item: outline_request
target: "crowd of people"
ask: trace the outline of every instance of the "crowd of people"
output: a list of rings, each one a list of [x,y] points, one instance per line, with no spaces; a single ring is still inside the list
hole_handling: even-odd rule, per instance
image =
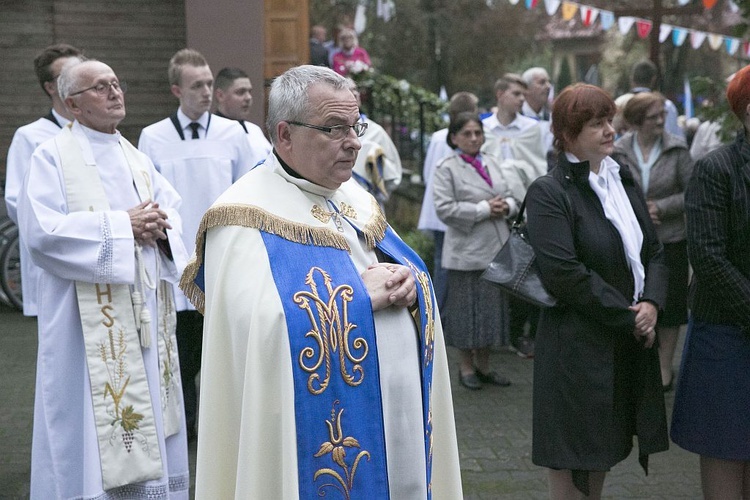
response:
[[[189,498],[188,441],[197,440],[196,498],[309,498],[336,494],[344,498],[457,499],[462,491],[446,346],[458,349],[457,382],[468,391],[513,384],[489,353],[504,346],[534,361],[532,462],[548,469],[550,499],[600,498],[607,472],[630,454],[637,436],[639,462],[647,473],[650,455],[669,448],[664,392],[676,390],[671,436],[676,444],[699,455],[704,496],[717,499],[750,498],[750,426],[748,421],[750,298],[750,66],[738,71],[729,84],[726,99],[744,127],[732,145],[706,139],[698,156],[671,123],[675,105],[656,90],[656,68],[646,60],[633,67],[631,92],[615,100],[597,86],[575,83],[552,100],[549,73],[540,67],[501,76],[494,85],[494,109],[481,115],[476,94],[458,91],[450,100],[448,127],[433,134],[424,163],[425,196],[418,228],[431,232],[436,246],[433,273],[389,226],[382,207],[401,180],[401,161],[387,131],[362,113],[356,83],[349,77],[371,61],[351,28],[337,32],[338,49],[331,50],[322,26],[311,29],[311,65],[293,67],[272,81],[265,130],[250,121],[253,85],[243,69],[227,67],[214,74],[204,56],[191,48],[177,51],[167,65],[168,84],[178,105],[173,114],[143,129],[136,148],[119,133],[127,87],[113,68],[64,43],[45,48],[34,61],[39,82],[51,101],[50,114],[17,130],[7,156],[6,203],[21,237],[25,315],[38,317],[39,340],[31,468],[31,498]],[[510,235],[510,221],[526,206],[528,236],[544,286],[558,299],[554,307],[537,308],[480,278]],[[688,324],[681,371],[672,371],[679,329]]]

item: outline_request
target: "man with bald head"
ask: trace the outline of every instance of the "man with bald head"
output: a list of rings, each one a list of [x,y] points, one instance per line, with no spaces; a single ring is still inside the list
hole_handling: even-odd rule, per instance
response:
[[[35,150],[18,202],[19,229],[37,266],[42,269],[38,316],[39,332],[31,474],[31,498],[188,498],[189,473],[185,422],[182,408],[179,365],[174,332],[174,300],[170,282],[176,281],[188,258],[180,237],[179,196],[149,160],[118,133],[117,126],[125,116],[124,84],[109,66],[95,60],[65,66],[57,82],[58,92],[75,121]]]

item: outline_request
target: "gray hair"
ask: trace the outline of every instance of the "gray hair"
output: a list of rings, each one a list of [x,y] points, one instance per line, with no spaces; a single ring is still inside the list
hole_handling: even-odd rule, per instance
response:
[[[522,74],[522,78],[526,83],[528,85],[532,85],[534,77],[543,75],[549,78],[549,75],[545,68],[539,67],[533,67],[528,69]]]
[[[308,65],[302,65],[290,69],[275,79],[271,85],[268,101],[268,113],[266,123],[266,127],[272,143],[276,144],[278,139],[276,128],[281,121],[306,121],[309,117],[310,112],[308,91],[311,86],[320,84],[329,86],[337,91],[342,90],[356,91],[356,85],[350,80],[336,73],[327,67]]]
[[[73,71],[73,68],[84,62],[98,62],[94,59],[83,59],[76,57],[67,61],[62,68],[57,81],[57,87],[60,98],[64,101],[69,97],[74,88],[78,86],[80,78],[80,72]]]

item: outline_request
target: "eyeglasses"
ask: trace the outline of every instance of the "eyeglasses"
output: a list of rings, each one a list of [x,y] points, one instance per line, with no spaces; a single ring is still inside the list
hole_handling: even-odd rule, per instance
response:
[[[88,91],[93,90],[100,96],[108,96],[111,90],[119,91],[123,93],[127,92],[127,84],[123,81],[119,82],[117,81],[113,81],[108,83],[99,83],[95,85],[73,93],[68,94],[70,97],[78,95]]]
[[[291,125],[300,126],[317,130],[324,132],[330,136],[334,140],[341,140],[347,137],[351,128],[357,137],[362,137],[367,129],[368,123],[358,122],[353,125],[336,125],[331,127],[314,125],[295,121],[287,121]]]

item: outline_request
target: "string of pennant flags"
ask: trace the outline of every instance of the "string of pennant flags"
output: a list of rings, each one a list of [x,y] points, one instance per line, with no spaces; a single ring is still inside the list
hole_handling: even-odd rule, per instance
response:
[[[559,10],[563,20],[569,21],[579,14],[583,25],[588,27],[598,21],[604,31],[608,31],[616,24],[621,34],[626,35],[634,27],[639,38],[644,39],[648,38],[653,28],[652,20],[637,17],[625,16],[616,17],[614,12],[567,0],[543,0],[544,8],[549,16],[555,15]],[[680,47],[688,40],[691,47],[697,50],[706,42],[712,50],[719,51],[722,47],[731,56],[743,56],[750,59],[750,41],[722,34],[711,33],[665,23],[660,24],[659,41],[663,44],[669,38],[675,46]],[[530,10],[537,7],[539,0],[523,0],[526,8]],[[717,0],[703,0],[704,8],[709,9],[716,5]],[[518,5],[522,0],[508,0],[511,5]],[[679,5],[685,5],[690,0],[678,0]],[[489,6],[494,5],[494,0],[486,0]]]

